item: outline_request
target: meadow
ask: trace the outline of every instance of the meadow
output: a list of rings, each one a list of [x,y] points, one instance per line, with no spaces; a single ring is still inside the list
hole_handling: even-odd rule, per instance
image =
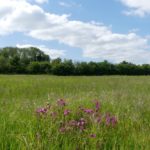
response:
[[[108,149],[129,150],[150,150],[150,76],[112,76],[88,77],[84,76],[76,77],[63,77],[43,75],[0,75],[0,150],[75,150],[97,150],[103,149],[110,150]],[[70,116],[66,116],[74,119],[78,117],[76,113],[78,107],[82,106],[86,108],[90,108],[94,109],[93,100],[99,101],[100,105],[100,113],[103,114],[109,112],[117,118],[117,123],[115,127],[109,127],[102,125],[96,125],[91,123],[85,131],[83,132],[74,131],[61,133],[57,127],[61,121],[62,117],[59,116],[59,120],[54,124],[53,121],[43,117],[39,119],[36,113],[37,109],[49,105],[56,106],[52,109],[57,109],[56,105],[58,99],[64,99],[68,105],[68,109],[71,110]],[[58,109],[57,111],[61,116],[62,111]]]

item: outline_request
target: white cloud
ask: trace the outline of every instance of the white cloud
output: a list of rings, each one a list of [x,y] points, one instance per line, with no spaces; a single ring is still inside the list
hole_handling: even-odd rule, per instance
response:
[[[7,34],[13,32],[29,32],[35,29],[42,29],[54,26],[60,22],[61,22],[65,21],[66,17],[66,15],[58,16],[58,15],[46,13],[43,9],[36,5],[32,5],[27,2],[24,0],[4,0],[6,1],[0,0],[0,10],[2,15],[0,17],[0,34],[3,33]]]
[[[117,33],[112,32],[110,28],[102,24],[98,23],[91,23],[73,20],[69,19],[68,15],[58,15],[46,12],[40,7],[36,5],[33,5],[28,2],[24,0],[0,0],[0,9],[2,14],[4,14],[0,16],[0,35],[9,34],[15,32],[22,32],[29,36],[30,36],[36,39],[51,41],[49,40],[55,40],[61,43],[74,47],[80,48],[83,52],[83,57],[96,58],[102,60],[106,59],[110,61],[117,62],[124,61],[122,60],[131,61],[137,63],[150,63],[150,51],[148,51],[149,46],[148,42],[148,38],[140,36],[133,32],[125,34]]]
[[[140,31],[140,29],[138,28],[132,28],[134,29],[130,29],[129,32],[131,33],[135,33]]]
[[[59,1],[59,5],[63,7],[69,7],[67,8],[72,7],[81,7],[83,5],[79,4],[78,4],[74,2],[69,2]]]
[[[21,48],[35,47],[38,48],[46,54],[50,56],[50,58],[55,59],[56,58],[65,56],[65,50],[61,50],[51,49],[43,45],[39,45],[25,44],[17,44],[16,47]]]
[[[70,7],[72,6],[68,3],[60,1],[59,4],[61,6],[66,7]]]
[[[150,12],[150,0],[120,0],[123,4],[129,8],[130,9],[123,12],[127,15],[134,15],[142,17],[144,17],[147,13],[149,16]]]
[[[47,0],[36,0],[34,1],[40,4],[47,3],[49,1]]]

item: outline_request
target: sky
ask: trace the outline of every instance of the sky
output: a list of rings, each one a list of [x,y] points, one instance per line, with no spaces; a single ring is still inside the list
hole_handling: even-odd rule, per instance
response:
[[[113,63],[118,63],[124,61],[132,62],[137,64],[150,63],[150,32],[149,28],[150,24],[150,0],[4,0],[0,0],[0,47],[12,46],[21,48],[34,46],[39,48],[47,54],[53,59],[57,57],[71,59],[75,61],[100,61],[107,60]]]

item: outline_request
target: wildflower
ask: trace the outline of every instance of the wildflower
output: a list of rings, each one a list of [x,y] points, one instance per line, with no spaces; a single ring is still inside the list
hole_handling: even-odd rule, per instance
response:
[[[92,114],[94,111],[91,109],[84,109],[84,112],[88,114]]]
[[[117,118],[114,116],[110,116],[110,114],[106,114],[106,125],[108,126],[112,125],[114,127],[117,123]]]
[[[106,125],[109,126],[111,122],[111,118],[109,113],[107,113],[106,116]]]
[[[96,100],[95,102],[95,106],[96,112],[98,112],[100,108],[100,104],[99,101]]]
[[[79,120],[85,122],[85,120],[86,119],[82,118]]]
[[[111,123],[113,127],[117,124],[117,118],[114,116],[112,116],[111,119]]]
[[[66,102],[62,99],[61,99],[57,101],[57,104],[60,106],[66,106]]]
[[[86,122],[84,118],[82,118],[78,121],[77,122],[77,126],[82,132],[85,128]]]
[[[91,134],[90,137],[92,138],[96,138],[96,134]]]
[[[66,131],[65,127],[62,127],[58,130],[62,133],[64,133]]]
[[[80,121],[80,125],[83,126],[85,125],[85,121]]]
[[[47,113],[47,109],[45,108],[39,108],[36,110],[37,114],[46,114]]]
[[[66,116],[70,114],[70,110],[64,110],[64,115]]]

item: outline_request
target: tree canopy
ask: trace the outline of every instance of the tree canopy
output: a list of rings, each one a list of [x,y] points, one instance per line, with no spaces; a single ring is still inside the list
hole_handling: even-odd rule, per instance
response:
[[[58,58],[51,60],[50,57],[43,52],[39,49],[34,47],[24,48],[10,47],[0,48],[0,73],[3,74],[43,74],[64,75],[62,76],[71,75],[121,75],[150,75],[150,64],[137,65],[129,62],[124,61],[118,64],[114,64],[107,61],[106,60],[102,62],[74,62],[71,60],[63,59],[65,60]]]

